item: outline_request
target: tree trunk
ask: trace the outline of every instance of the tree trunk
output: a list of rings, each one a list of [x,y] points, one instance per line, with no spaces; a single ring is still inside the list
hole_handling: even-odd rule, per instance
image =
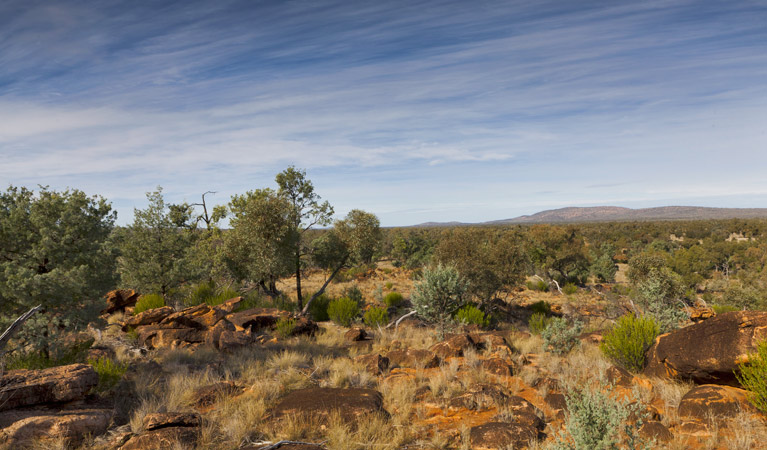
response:
[[[0,336],[0,377],[4,370],[4,368],[2,360],[5,353],[5,347],[8,342],[23,324],[26,321],[33,315],[42,308],[42,305],[38,305],[25,313],[14,321]]]
[[[300,257],[300,246],[296,251],[296,283],[297,299],[298,309],[301,310],[303,309],[303,305],[301,285]]]
[[[317,292],[315,292],[303,308],[301,312],[302,315],[306,315],[308,313],[310,306],[315,299],[321,295],[332,280],[337,274],[346,264],[346,257],[341,264],[335,269]]]

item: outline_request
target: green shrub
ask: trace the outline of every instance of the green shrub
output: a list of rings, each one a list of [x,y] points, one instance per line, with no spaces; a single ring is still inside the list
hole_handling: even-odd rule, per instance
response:
[[[355,301],[360,305],[363,303],[364,297],[362,292],[360,288],[355,284],[348,287],[343,291],[342,297],[346,297]]]
[[[575,284],[571,283],[566,283],[562,288],[563,293],[567,295],[571,295],[574,294],[578,291],[578,287]]]
[[[328,307],[332,299],[327,294],[323,293],[314,300],[311,304],[309,308],[309,313],[312,319],[313,320],[318,322],[330,320],[328,313]]]
[[[578,342],[578,337],[582,331],[582,322],[576,321],[571,324],[564,318],[551,318],[547,327],[542,331],[541,335],[543,339],[543,347],[544,351],[549,351],[558,355],[563,355],[569,353],[575,347]]]
[[[530,305],[530,309],[535,313],[539,313],[547,316],[551,315],[551,306],[548,302],[544,301],[539,301]]]
[[[455,316],[455,320],[460,323],[466,325],[476,325],[483,328],[489,326],[489,321],[484,312],[477,308],[476,306],[469,304],[458,310]]]
[[[645,418],[639,403],[629,403],[629,400],[616,400],[609,386],[593,386],[587,384],[580,389],[569,389],[566,394],[567,413],[564,428],[564,433],[557,436],[554,442],[545,447],[548,450],[611,450],[626,449],[635,450],[652,448],[652,442],[641,444],[638,431],[641,427]],[[633,416],[639,420],[633,421],[628,419]]]
[[[165,306],[165,302],[163,297],[158,294],[148,294],[140,296],[134,308],[133,314],[136,315],[142,312],[149,310],[154,309]]]
[[[281,338],[286,338],[291,336],[296,326],[296,322],[293,318],[281,317],[276,323],[274,327],[274,332]]]
[[[537,291],[541,291],[541,292],[550,290],[549,289],[549,285],[545,282],[541,280],[537,280],[535,281],[528,281],[527,280],[526,285],[529,290]]]
[[[93,344],[93,339],[79,340],[70,345],[51,345],[50,351],[47,355],[40,351],[20,352],[14,352],[6,355],[5,360],[5,368],[8,370],[25,369],[31,370],[36,369],[43,369],[65,365],[84,362],[87,356],[88,350]]]
[[[385,288],[388,290],[392,290],[393,288],[393,283],[391,282],[386,282],[385,284]]]
[[[740,310],[738,307],[730,305],[712,305],[712,308],[716,314],[721,314],[727,312],[739,311]]]
[[[389,317],[386,309],[381,307],[371,307],[366,311],[364,315],[363,320],[366,325],[371,328],[377,328],[380,326],[386,326],[389,322]]]
[[[121,380],[127,369],[127,364],[116,363],[112,358],[101,357],[96,360],[89,360],[88,362],[94,369],[97,372],[99,379],[97,390],[102,391],[106,391],[112,388]]]
[[[208,299],[215,295],[215,283],[211,282],[204,282],[195,286],[192,290],[190,294],[183,302],[185,306],[195,306],[204,303]]]
[[[401,293],[397,292],[390,292],[384,297],[383,302],[389,307],[397,307],[401,305],[404,299]]]
[[[357,318],[360,313],[359,303],[347,297],[343,297],[331,301],[328,306],[327,311],[329,316],[332,321],[342,326],[349,327],[353,321]]]
[[[434,268],[425,269],[421,280],[415,284],[411,298],[416,314],[425,321],[436,324],[438,336],[443,337],[447,328],[452,322],[453,315],[463,302],[463,298],[469,285],[454,267],[438,265]]]
[[[239,292],[230,288],[225,288],[213,296],[210,297],[205,300],[205,303],[211,306],[216,306],[221,304],[230,299],[240,296]]]
[[[747,363],[739,364],[735,374],[742,386],[749,391],[749,400],[756,408],[763,412],[767,412],[767,372],[767,340],[757,343],[757,353],[749,356]]]
[[[652,345],[660,330],[656,322],[650,317],[637,317],[632,314],[621,317],[613,329],[604,335],[600,348],[604,355],[618,365],[635,372],[639,371],[645,366],[645,353]]]
[[[546,328],[549,324],[551,320],[546,314],[538,312],[532,314],[530,318],[528,323],[530,332],[534,334],[541,334]]]

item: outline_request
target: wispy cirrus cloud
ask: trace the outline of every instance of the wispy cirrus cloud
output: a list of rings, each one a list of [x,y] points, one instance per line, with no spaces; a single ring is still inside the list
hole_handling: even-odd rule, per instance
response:
[[[290,163],[307,168],[320,193],[343,211],[356,207],[373,210],[389,225],[431,220],[480,221],[533,212],[542,206],[682,199],[716,203],[720,193],[741,196],[744,207],[765,198],[757,184],[767,158],[767,50],[767,7],[757,2],[707,2],[661,1],[606,5],[602,2],[373,2],[123,1],[99,2],[6,1],[0,7],[0,179],[17,184],[79,187],[114,198],[122,223],[130,220],[132,206],[142,206],[143,193],[161,183],[172,200],[193,199],[205,190],[216,189],[222,202],[227,195],[270,184],[274,174]]]

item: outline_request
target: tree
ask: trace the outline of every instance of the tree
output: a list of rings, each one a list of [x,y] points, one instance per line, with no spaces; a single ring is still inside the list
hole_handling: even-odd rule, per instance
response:
[[[36,193],[31,190],[11,186],[0,194],[0,323],[0,330],[22,312],[40,304],[44,313],[31,318],[18,335],[18,341],[32,345],[47,355],[49,348],[55,341],[51,336],[63,328],[83,325],[93,318],[99,305],[97,299],[113,286],[115,281],[114,256],[109,240],[116,216],[107,200],[97,196],[90,197],[78,190],[53,191],[44,186]]]
[[[439,335],[443,337],[455,313],[463,304],[468,285],[466,281],[453,266],[442,266],[441,264],[433,268],[424,269],[422,279],[414,285],[414,289],[411,295],[411,301],[417,315],[426,321],[435,324]]]
[[[202,194],[202,199],[200,203],[194,203],[189,206],[198,206],[202,207],[202,212],[195,217],[195,222],[203,221],[206,225],[206,229],[210,230],[216,227],[217,223],[226,217],[228,213],[226,206],[218,205],[214,206],[210,212],[208,210],[208,206],[205,197],[208,194],[215,194],[215,191],[207,191]]]
[[[327,286],[342,268],[360,264],[370,263],[382,240],[379,220],[374,214],[355,209],[349,212],[343,220],[336,221],[334,228],[312,242],[312,259],[316,265],[331,272],[320,289],[312,296],[303,308],[303,313],[307,314],[313,301],[323,293]]]
[[[564,227],[549,225],[534,225],[530,230],[530,258],[538,272],[558,285],[570,282],[583,283],[589,272],[589,263],[585,253],[585,245],[582,236],[577,233],[575,227]]]
[[[600,282],[613,282],[615,279],[615,275],[617,272],[617,266],[612,256],[616,253],[615,248],[612,244],[607,243],[603,243],[598,250],[592,250],[592,259],[593,261],[590,267],[591,274]]]
[[[301,260],[305,256],[303,235],[315,225],[323,226],[330,223],[333,213],[333,209],[327,201],[319,203],[320,197],[315,193],[312,182],[306,178],[306,172],[291,166],[276,176],[276,181],[279,187],[279,194],[285,196],[289,201],[292,208],[290,219],[293,230],[297,237],[294,243],[293,254],[293,266],[296,278],[296,286],[298,307],[302,310],[301,269]]]
[[[254,282],[270,295],[275,296],[279,294],[276,287],[276,280],[290,273],[293,267],[293,257],[298,236],[293,225],[293,206],[286,197],[279,195],[271,189],[263,189],[232,197],[229,207],[232,213],[231,230],[225,234],[223,251],[226,264],[233,275],[237,280]]]
[[[505,288],[510,288],[522,281],[527,263],[527,259],[522,247],[522,239],[514,232],[498,232],[492,229],[458,228],[445,231],[435,250],[435,256],[438,262],[451,265],[457,269],[462,276],[469,280],[469,289],[472,294],[479,298],[480,302],[489,302],[497,293]]]
[[[682,309],[685,305],[682,299],[684,295],[684,287],[680,276],[667,267],[663,255],[651,252],[647,252],[634,256],[629,262],[628,277],[635,289],[635,297],[644,312],[655,320],[659,326],[662,334],[677,328],[680,322],[687,317],[687,313]]]
[[[134,221],[124,232],[120,243],[121,255],[117,262],[123,286],[145,293],[157,293],[167,298],[171,291],[189,278],[188,262],[185,256],[190,245],[192,237],[188,229],[184,229],[185,217],[184,208],[169,209],[162,195],[162,188],[158,186],[157,190],[146,194],[149,204],[145,210],[134,209]]]

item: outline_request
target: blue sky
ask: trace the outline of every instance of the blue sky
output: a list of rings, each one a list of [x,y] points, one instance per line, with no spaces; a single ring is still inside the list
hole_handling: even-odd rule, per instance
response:
[[[386,226],[453,220],[475,222],[507,218],[563,206],[618,205],[632,207],[682,205],[767,208],[767,1],[644,1],[640,2],[580,1],[226,1],[64,1],[4,0],[0,4],[0,178],[4,185],[71,187],[110,198],[122,224],[132,221],[133,208],[146,206],[145,193],[162,184],[168,201],[197,201],[202,191],[218,191],[212,200],[225,204],[232,194],[274,185],[274,175],[291,164],[306,169],[319,194],[341,215],[356,207],[376,213]]]

